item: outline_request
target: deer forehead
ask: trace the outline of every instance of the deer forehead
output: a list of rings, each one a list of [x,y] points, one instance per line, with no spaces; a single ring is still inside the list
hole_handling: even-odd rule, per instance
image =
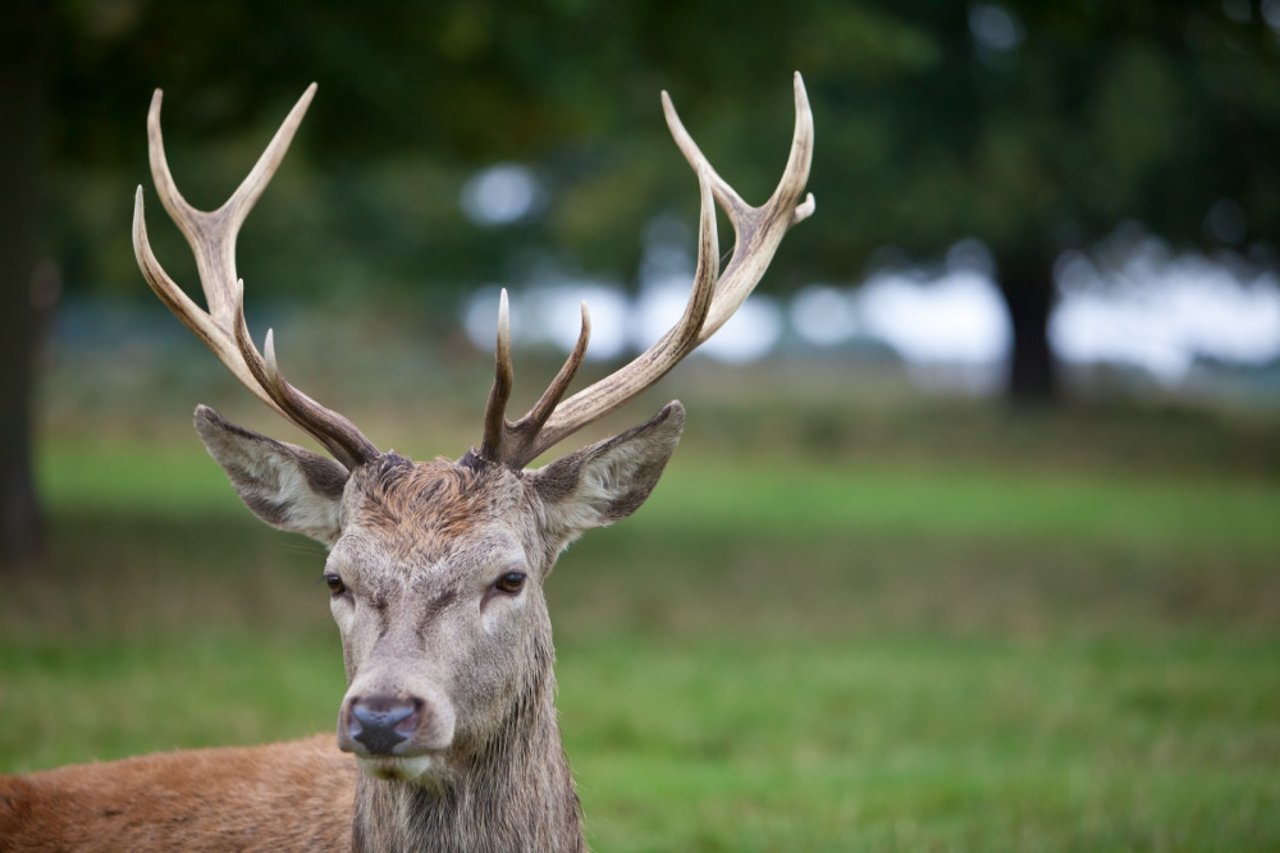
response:
[[[530,510],[530,498],[520,475],[499,465],[472,469],[444,459],[416,463],[389,453],[376,463],[355,471],[348,486],[344,503],[345,526],[343,539],[335,546],[333,561],[381,570],[407,579],[424,573],[434,577],[453,576],[521,562],[537,551],[534,515]]]

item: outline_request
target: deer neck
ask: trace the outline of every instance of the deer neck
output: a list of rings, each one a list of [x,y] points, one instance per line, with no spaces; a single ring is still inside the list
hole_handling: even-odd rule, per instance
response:
[[[584,851],[581,810],[556,721],[554,674],[549,669],[517,699],[507,719],[487,742],[452,761],[449,776],[436,784],[425,785],[375,779],[363,773],[358,777],[353,828],[354,851],[438,850],[443,851],[503,850]]]

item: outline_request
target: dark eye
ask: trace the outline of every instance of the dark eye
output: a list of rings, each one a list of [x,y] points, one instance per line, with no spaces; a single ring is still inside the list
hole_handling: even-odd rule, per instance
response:
[[[332,595],[336,596],[342,594],[346,589],[345,585],[340,577],[334,573],[325,573],[324,579]]]
[[[515,594],[521,590],[526,580],[526,574],[519,572],[508,572],[499,578],[495,585],[498,590],[510,594]]]

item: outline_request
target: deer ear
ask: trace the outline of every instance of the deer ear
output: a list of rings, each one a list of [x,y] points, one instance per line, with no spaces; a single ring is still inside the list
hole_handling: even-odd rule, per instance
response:
[[[680,402],[674,400],[646,423],[613,437],[586,447],[528,474],[529,480],[543,503],[546,531],[562,548],[586,530],[611,524],[630,515],[645,501],[657,483],[679,440],[686,412]]]
[[[211,408],[201,405],[195,410],[194,421],[196,429],[207,450],[224,469],[237,493],[249,509],[269,525],[288,531],[302,534],[327,545],[333,545],[341,531],[340,511],[343,492],[349,475],[344,467],[330,459],[303,448],[272,439],[229,422]]]

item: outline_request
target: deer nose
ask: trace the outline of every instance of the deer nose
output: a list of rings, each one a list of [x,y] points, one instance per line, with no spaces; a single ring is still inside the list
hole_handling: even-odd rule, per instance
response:
[[[375,755],[392,755],[395,747],[412,737],[422,718],[422,701],[411,698],[373,696],[358,699],[351,704],[348,720],[348,734],[351,739],[362,744],[369,753]]]

